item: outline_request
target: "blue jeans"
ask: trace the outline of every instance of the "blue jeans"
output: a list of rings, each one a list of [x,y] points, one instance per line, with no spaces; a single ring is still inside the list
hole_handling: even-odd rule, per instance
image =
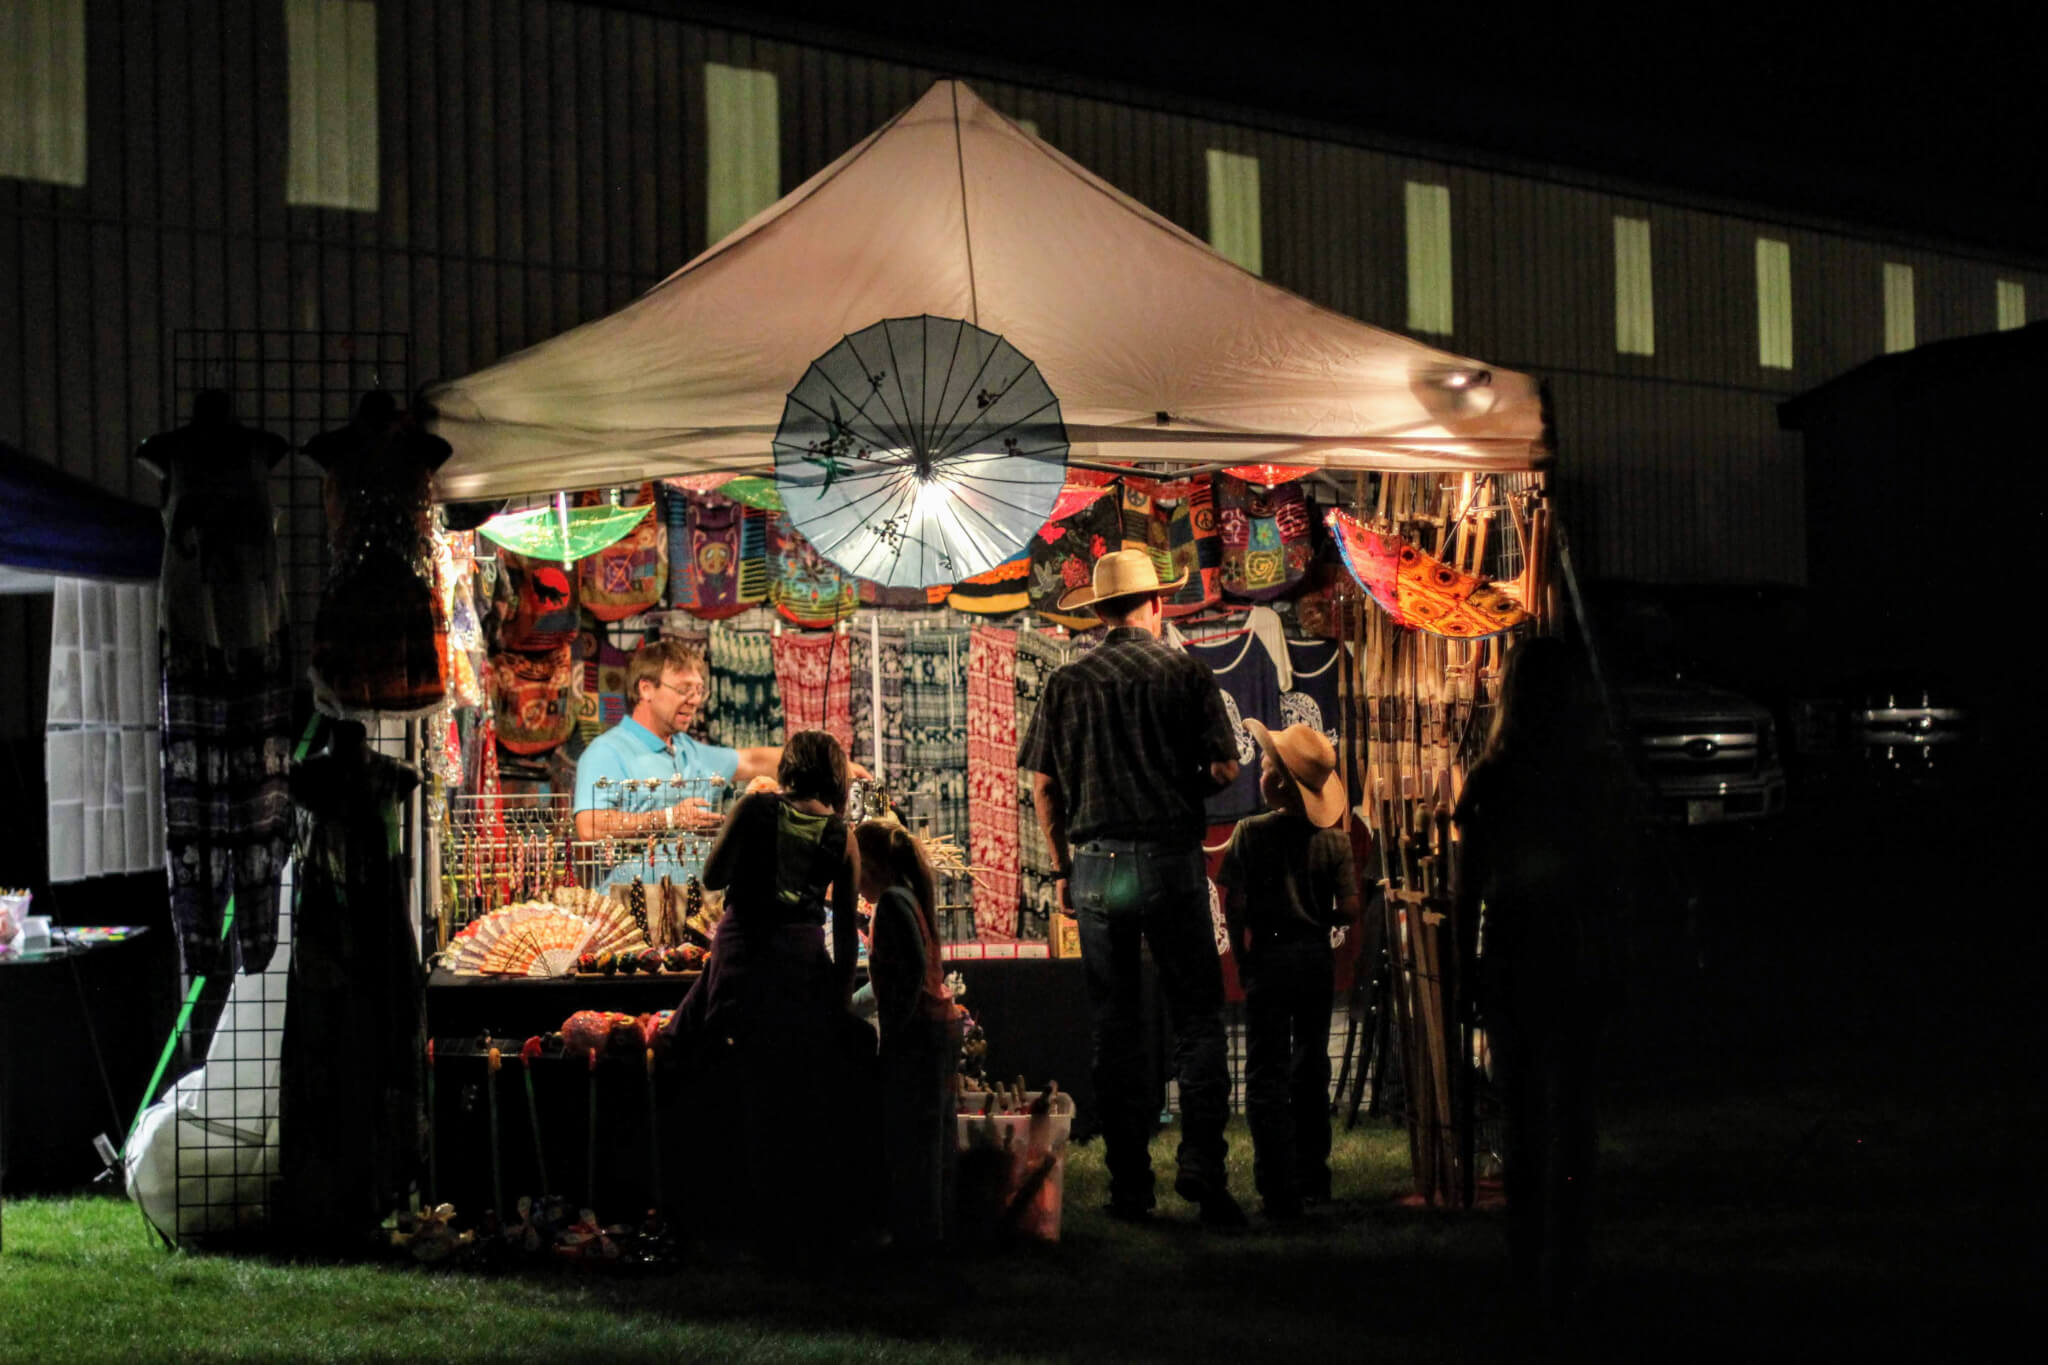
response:
[[[1148,1145],[1156,1111],[1146,1091],[1140,989],[1141,948],[1149,945],[1174,1033],[1183,1135],[1178,1151],[1178,1189],[1195,1194],[1224,1188],[1229,1085],[1225,1036],[1222,1022],[1223,982],[1210,917],[1203,859],[1199,847],[1178,843],[1098,840],[1076,847],[1068,895],[1077,918],[1092,1012],[1093,1079],[1101,1115],[1113,1203],[1149,1208],[1154,1194]]]

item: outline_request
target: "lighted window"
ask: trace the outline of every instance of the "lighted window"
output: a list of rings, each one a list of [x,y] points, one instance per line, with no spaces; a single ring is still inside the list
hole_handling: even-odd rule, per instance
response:
[[[370,0],[285,0],[288,58],[288,129],[286,201],[295,205],[374,211],[379,201],[376,7]]]
[[[1409,330],[1446,336],[1453,332],[1452,246],[1449,191],[1447,186],[1417,182],[1404,183]]]
[[[1996,325],[1999,330],[2012,330],[2025,326],[2027,321],[2025,284],[2017,281],[1997,280],[1996,285]]]
[[[1650,222],[1646,219],[1617,216],[1614,221],[1616,345],[1618,353],[1654,355],[1655,335]]]
[[[1207,152],[1207,167],[1210,244],[1231,261],[1254,274],[1262,273],[1262,254],[1259,163],[1256,157],[1210,148]]]
[[[781,197],[778,85],[773,72],[708,63],[705,69],[707,129],[707,241],[717,242]]]
[[[1759,237],[1756,242],[1756,279],[1759,326],[1759,360],[1762,367],[1788,369],[1794,367],[1790,254],[1788,242]]]
[[[86,81],[84,0],[0,0],[0,175],[77,186],[86,180]]]
[[[1916,344],[1914,282],[1914,269],[1909,265],[1887,262],[1883,264],[1884,351],[1894,353],[1912,349]]]

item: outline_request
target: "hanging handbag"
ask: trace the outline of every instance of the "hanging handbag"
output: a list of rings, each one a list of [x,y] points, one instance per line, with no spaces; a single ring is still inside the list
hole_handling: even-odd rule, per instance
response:
[[[853,614],[860,602],[855,580],[815,550],[783,513],[776,513],[770,527],[773,568],[770,598],[779,613],[799,626],[825,628]]]
[[[493,657],[492,672],[498,742],[510,753],[525,756],[544,754],[564,743],[576,725],[573,649],[568,643],[542,653],[502,653]]]
[[[1220,473],[1215,479],[1216,514],[1222,546],[1221,587],[1224,594],[1245,600],[1266,600],[1286,594],[1299,583],[1313,556],[1311,514],[1306,492],[1297,481],[1266,489]]]
[[[646,483],[627,499],[625,506],[649,506],[649,512],[624,538],[577,563],[581,606],[601,621],[615,621],[660,605],[668,576],[667,527],[654,505],[654,485]],[[602,505],[602,496],[592,493],[578,500],[584,505]]]
[[[502,548],[500,553],[510,594],[510,611],[501,626],[499,641],[501,649],[517,652],[547,651],[573,644],[579,628],[578,576],[573,567],[553,560],[533,559]]]

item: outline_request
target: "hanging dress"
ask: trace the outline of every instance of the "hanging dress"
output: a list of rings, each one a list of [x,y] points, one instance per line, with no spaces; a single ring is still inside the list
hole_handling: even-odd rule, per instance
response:
[[[418,717],[440,706],[446,694],[442,671],[446,628],[434,582],[430,498],[432,473],[452,452],[448,443],[399,419],[380,425],[361,420],[308,442],[305,453],[326,470],[325,495],[329,536],[328,578],[316,619],[311,674],[315,703],[326,714],[344,716],[373,713]]]
[[[361,746],[301,763],[290,778],[297,813],[297,869],[292,955],[280,1057],[279,1127],[285,1239],[304,1250],[344,1252],[364,1248],[387,1212],[402,1207],[420,1169],[423,1144],[422,1072],[425,1042],[424,979],[408,909],[399,810],[420,779],[413,768]]]
[[[164,475],[166,531],[160,605],[163,797],[170,907],[187,976],[263,971],[276,949],[278,881],[289,851],[287,786],[292,659],[269,485],[270,468],[287,447],[274,435],[222,422],[187,426],[146,441],[138,455]],[[223,942],[222,928],[230,903],[235,908],[232,941]]]
[[[979,939],[1011,940],[1019,937],[1020,884],[1018,806],[1015,796],[1019,731],[1016,722],[1017,631],[983,627],[973,629],[969,650],[968,691],[968,804],[970,865],[983,870],[974,883],[972,898],[975,933]]]

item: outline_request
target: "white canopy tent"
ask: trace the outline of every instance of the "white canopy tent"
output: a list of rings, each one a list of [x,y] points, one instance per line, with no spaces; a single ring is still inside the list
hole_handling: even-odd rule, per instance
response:
[[[787,391],[839,338],[883,319],[927,314],[964,319],[1002,335],[1037,365],[1061,403],[1076,460],[1196,466],[1272,460],[1328,468],[1526,470],[1548,458],[1535,383],[1320,308],[1245,271],[985,105],[966,84],[949,80],[629,306],[436,389],[437,429],[455,448],[437,479],[442,498],[471,499],[630,483],[673,473],[766,468]]]

